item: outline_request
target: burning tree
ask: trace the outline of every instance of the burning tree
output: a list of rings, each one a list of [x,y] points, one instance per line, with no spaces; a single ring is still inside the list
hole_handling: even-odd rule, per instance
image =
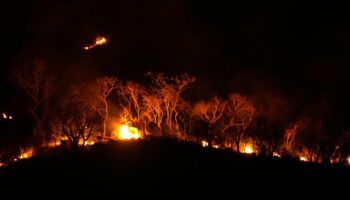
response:
[[[250,128],[253,122],[255,114],[256,113],[255,108],[251,102],[245,97],[239,94],[230,94],[229,99],[226,105],[225,120],[225,125],[221,132],[227,132],[230,138],[232,138],[235,144],[236,151],[239,151],[240,149],[241,140],[247,132],[248,128]]]
[[[175,128],[178,130],[179,124],[178,125],[179,106],[179,102],[181,98],[181,94],[187,89],[189,85],[195,81],[195,77],[192,77],[187,74],[186,73],[178,76],[168,77],[161,73],[155,74],[150,72],[146,74],[151,78],[152,83],[151,85],[151,89],[154,94],[157,98],[161,100],[162,104],[162,109],[164,113],[165,123],[171,132]],[[175,123],[175,127],[174,126]]]
[[[143,96],[143,104],[145,109],[143,114],[144,116],[145,122],[148,122],[148,124],[153,123],[157,126],[160,131],[162,129],[162,125],[164,114],[164,112],[162,108],[162,100],[156,96],[155,96],[151,94],[148,94]]]
[[[109,107],[108,98],[111,94],[117,87],[117,78],[113,77],[102,77],[104,78],[99,78],[94,82],[87,87],[88,92],[85,92],[85,100],[89,102],[93,109],[97,111],[97,112],[103,120],[103,130],[102,135],[103,139],[106,135],[107,129],[107,124],[109,117]]]
[[[217,97],[215,97],[210,100],[205,102],[206,101],[201,101],[195,104],[194,108],[193,109],[193,113],[196,118],[204,122],[208,125],[208,129],[206,137],[208,142],[208,146],[212,146],[212,141],[214,137],[214,129],[218,127],[220,120],[222,120],[226,106],[227,102]],[[219,132],[221,131],[216,131]]]
[[[148,97],[148,93],[146,89],[142,85],[129,81],[124,84],[120,83],[119,82],[118,89],[119,103],[122,109],[122,118],[126,124],[130,123],[144,131],[146,134],[147,130],[148,122],[153,118],[147,115],[146,109],[147,110],[151,109],[146,106],[144,99]],[[155,104],[151,106],[156,106]]]
[[[46,68],[46,63],[42,60],[36,60],[30,65],[25,65],[16,69],[12,71],[12,75],[14,83],[19,87],[24,89],[27,95],[31,100],[32,103],[28,110],[35,122],[34,135],[34,143],[38,145],[44,144],[47,138],[43,130],[44,124],[48,116],[49,110],[49,97],[52,91],[52,87],[54,78],[52,74],[47,73]]]

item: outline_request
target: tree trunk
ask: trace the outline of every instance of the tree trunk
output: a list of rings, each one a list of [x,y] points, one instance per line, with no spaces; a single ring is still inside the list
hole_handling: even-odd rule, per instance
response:
[[[209,125],[208,134],[207,141],[208,139],[207,143],[208,141],[208,147],[212,147],[212,134],[211,136],[212,132],[211,134],[212,130],[212,125]]]
[[[106,137],[107,121],[109,116],[108,107],[108,103],[105,99],[104,103],[105,105],[105,115],[103,125],[103,131],[102,138],[105,138]]]

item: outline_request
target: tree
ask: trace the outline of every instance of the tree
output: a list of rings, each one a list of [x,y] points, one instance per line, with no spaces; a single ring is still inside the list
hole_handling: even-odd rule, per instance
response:
[[[69,91],[67,95],[61,100],[56,117],[58,123],[61,131],[69,140],[73,148],[73,150],[77,150],[79,146],[79,142],[82,142],[83,147],[87,140],[94,134],[98,120],[98,115],[96,111],[91,106],[88,101],[85,100],[84,95],[82,95],[82,90],[78,87],[72,87]]]
[[[236,151],[240,151],[240,145],[242,138],[247,132],[248,128],[250,128],[253,122],[255,114],[255,108],[253,104],[245,97],[239,94],[234,94],[234,93],[229,95],[229,99],[226,106],[225,119],[225,125],[221,132],[228,132],[229,136],[234,140]]]
[[[118,90],[119,104],[122,109],[122,117],[125,121],[125,123],[130,123],[134,126],[138,127],[146,133],[147,132],[147,128],[149,121],[154,117],[146,115],[146,110],[151,110],[145,104],[144,98],[148,98],[148,91],[142,85],[129,81],[124,84],[120,83],[118,85]],[[156,105],[151,105],[154,106]]]
[[[14,83],[19,87],[25,90],[27,95],[30,99],[32,103],[28,109],[35,122],[34,135],[34,144],[39,145],[45,144],[48,136],[44,133],[43,127],[49,113],[49,97],[52,91],[53,85],[54,76],[46,71],[46,63],[42,60],[36,60],[29,65],[25,65],[21,67],[17,68],[11,72],[13,79]]]
[[[87,90],[90,91],[85,93],[86,95],[86,100],[89,101],[92,108],[96,110],[99,115],[103,118],[103,129],[102,138],[106,137],[107,128],[107,124],[109,117],[109,107],[108,98],[111,94],[117,87],[117,78],[113,77],[101,77],[103,78],[98,78],[96,81],[89,85]]]
[[[215,97],[210,100],[205,102],[206,101],[201,101],[195,104],[193,111],[194,116],[198,118],[200,120],[204,122],[208,125],[208,131],[206,137],[208,141],[208,145],[212,147],[212,141],[214,137],[214,133],[213,132],[216,127],[222,119],[226,106],[227,102],[226,102],[221,99],[217,97]]]
[[[175,128],[179,129],[178,128],[179,102],[181,98],[181,94],[187,89],[189,85],[195,82],[195,77],[190,76],[186,73],[181,75],[170,77],[165,76],[163,73],[158,73],[156,74],[149,72],[146,75],[151,78],[152,83],[151,85],[151,89],[154,93],[154,95],[162,101],[162,108],[164,112],[165,123],[170,130],[174,129],[173,123],[175,123]]]
[[[164,112],[162,108],[162,100],[156,96],[155,96],[151,94],[145,94],[143,97],[143,105],[145,110],[143,112],[143,118],[144,122],[151,123],[153,122],[157,126],[159,130],[162,130],[162,124],[164,116]]]
[[[186,138],[189,142],[192,138],[190,137],[194,135],[192,135],[193,129],[193,119],[194,113],[192,112],[192,108],[191,104],[183,100],[182,99],[179,103],[178,122],[179,129],[183,139],[185,139]]]
[[[268,118],[265,114],[265,113],[261,111],[255,117],[253,122],[252,123],[252,129],[249,133],[249,136],[253,138],[255,142],[259,149],[259,153],[263,155],[272,155],[274,152],[280,154],[281,146],[282,142],[283,144],[284,125],[280,122],[273,119]]]

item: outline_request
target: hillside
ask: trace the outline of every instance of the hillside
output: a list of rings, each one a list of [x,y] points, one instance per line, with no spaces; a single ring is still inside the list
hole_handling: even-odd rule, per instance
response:
[[[113,142],[105,144],[96,144],[82,153],[72,154],[59,149],[50,150],[30,159],[18,162],[5,169],[0,170],[1,192],[15,194],[17,190],[23,193],[38,194],[42,191],[64,196],[69,193],[73,193],[82,197],[91,195],[110,194],[121,195],[148,194],[153,196],[162,193],[177,195],[188,193],[201,196],[214,195],[228,195],[234,197],[238,195],[251,196],[281,197],[280,193],[289,196],[309,195],[313,197],[327,195],[347,196],[345,189],[350,186],[350,169],[339,166],[325,166],[284,159],[272,158],[267,158],[251,155],[238,155],[226,150],[207,149],[196,145],[165,140],[143,140],[145,141],[122,142]]]

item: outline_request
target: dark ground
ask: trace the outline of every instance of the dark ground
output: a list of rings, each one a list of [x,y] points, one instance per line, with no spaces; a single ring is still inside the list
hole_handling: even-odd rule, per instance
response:
[[[96,144],[83,153],[72,155],[56,149],[45,152],[36,157],[18,162],[5,169],[0,170],[1,194],[20,195],[39,197],[69,197],[73,194],[79,197],[108,196],[114,197],[139,195],[150,197],[158,196],[166,199],[177,196],[185,198],[189,194],[195,197],[208,197],[213,195],[215,199],[226,196],[230,199],[249,199],[255,197],[261,198],[265,197],[283,199],[293,197],[301,198],[307,196],[315,198],[331,195],[332,199],[336,197],[350,197],[347,193],[350,183],[350,168],[339,166],[327,166],[300,162],[287,159],[265,158],[252,155],[248,156],[235,154],[229,151],[206,149],[195,145],[164,140],[151,140],[147,141],[123,142],[113,142],[106,144]]]

